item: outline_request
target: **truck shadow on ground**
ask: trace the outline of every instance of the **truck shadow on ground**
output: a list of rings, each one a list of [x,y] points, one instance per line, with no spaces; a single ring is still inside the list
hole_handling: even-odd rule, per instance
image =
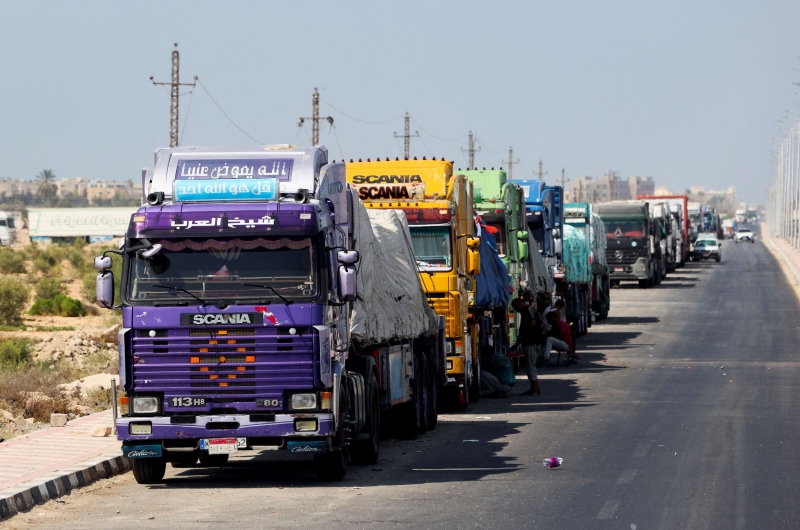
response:
[[[653,324],[661,322],[658,317],[637,316],[628,316],[624,317],[618,316],[610,316],[601,322],[603,324],[619,325],[642,324]],[[594,333],[594,328],[590,333],[590,335]]]
[[[630,344],[630,342],[640,336],[643,333],[639,331],[602,331],[593,329],[590,334],[584,337],[582,341],[578,344],[577,351],[580,356],[583,350],[599,349],[602,350],[615,349],[638,348],[642,346],[639,344]]]
[[[443,415],[435,429],[420,436],[415,440],[381,440],[381,457],[376,464],[365,466],[350,465],[343,482],[321,482],[315,474],[312,457],[288,455],[281,451],[243,452],[222,468],[207,468],[167,469],[167,477],[163,484],[148,486],[153,489],[232,489],[335,488],[382,486],[455,482],[478,479],[515,472],[524,466],[514,457],[500,456],[508,443],[508,437],[520,433],[520,428],[528,424],[504,421],[501,415],[490,421],[491,415],[483,407],[471,406],[469,414],[464,413],[464,420]],[[503,412],[510,412],[509,400],[504,400]],[[475,415],[479,412],[490,415]]]

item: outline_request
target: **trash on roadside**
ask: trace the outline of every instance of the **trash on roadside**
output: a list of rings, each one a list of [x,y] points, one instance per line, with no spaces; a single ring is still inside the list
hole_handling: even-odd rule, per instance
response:
[[[543,460],[543,466],[549,468],[555,468],[561,466],[563,459],[561,458],[555,457],[551,457]]]

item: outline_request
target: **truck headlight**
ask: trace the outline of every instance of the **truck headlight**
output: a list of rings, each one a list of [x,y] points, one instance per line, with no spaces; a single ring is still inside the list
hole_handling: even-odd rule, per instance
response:
[[[291,395],[289,410],[312,410],[317,408],[317,398],[316,393],[297,393]]]
[[[152,396],[139,396],[133,398],[133,414],[139,414],[158,413],[159,409],[159,398]]]

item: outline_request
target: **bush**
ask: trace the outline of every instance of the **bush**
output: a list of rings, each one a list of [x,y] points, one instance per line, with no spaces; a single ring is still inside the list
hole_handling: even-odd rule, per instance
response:
[[[25,264],[25,256],[23,253],[17,252],[9,248],[5,247],[0,249],[0,272],[6,274],[19,274],[27,272]]]
[[[36,284],[35,291],[37,299],[52,299],[61,294],[64,294],[64,289],[61,280],[57,278],[43,278]]]
[[[69,262],[78,273],[83,273],[93,269],[93,258],[86,252],[86,246],[85,241],[81,238],[76,238],[72,245],[69,248],[67,257]]]
[[[54,315],[68,317],[74,317],[83,316],[85,312],[80,301],[59,293],[53,299],[38,299],[30,309],[28,314],[35,315]]]
[[[64,254],[64,246],[57,244],[50,244],[40,250],[34,260],[34,264],[37,270],[41,271],[44,276],[49,277],[59,276],[62,274],[61,261]]]
[[[21,322],[21,314],[27,305],[30,295],[30,287],[25,283],[12,277],[0,277],[0,325],[19,325]]]
[[[14,369],[26,366],[30,363],[31,359],[30,343],[26,340],[8,339],[0,342],[0,367],[7,369]]]

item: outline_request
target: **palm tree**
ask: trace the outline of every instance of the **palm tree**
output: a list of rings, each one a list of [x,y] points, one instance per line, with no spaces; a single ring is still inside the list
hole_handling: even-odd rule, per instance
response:
[[[57,202],[57,186],[55,183],[56,176],[51,169],[45,169],[36,176],[39,182],[38,187],[38,193],[42,201],[50,203],[51,206]]]

